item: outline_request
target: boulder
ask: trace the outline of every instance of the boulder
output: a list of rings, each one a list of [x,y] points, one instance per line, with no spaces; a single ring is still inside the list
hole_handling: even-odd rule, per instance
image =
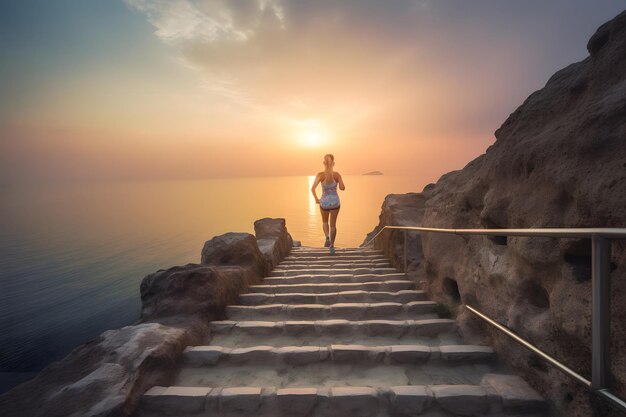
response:
[[[264,256],[259,249],[255,236],[248,233],[229,232],[215,237],[205,243],[201,253],[201,264],[206,265],[222,266],[227,265],[234,266],[238,266],[249,269],[252,274],[263,277],[268,272]]]
[[[166,326],[156,323],[144,323],[104,332],[97,338],[76,348],[64,358],[49,365],[35,377],[0,396],[0,416],[11,416],[71,417],[129,415],[135,407],[144,391],[154,384],[167,384],[179,356],[187,344],[200,342],[196,333],[188,328]]]
[[[198,315],[205,319],[214,319],[222,317],[226,306],[235,302],[239,294],[247,289],[249,285],[259,283],[262,276],[254,273],[251,269],[238,266],[215,266],[195,264],[189,264],[159,270],[146,276],[140,286],[142,304],[141,317],[144,321],[160,321],[177,319],[182,316],[191,316]]]
[[[590,56],[555,73],[541,90],[532,93],[495,133],[496,141],[485,152],[462,169],[445,174],[434,184],[429,184],[422,192],[388,196],[383,204],[379,224],[372,234],[385,225],[404,224],[448,228],[624,227],[626,223],[626,50],[626,11],[598,29],[587,45]],[[409,241],[409,276],[423,283],[431,298],[455,307],[467,304],[477,308],[588,377],[591,370],[591,244],[586,239],[511,238],[420,233],[419,244]],[[585,416],[594,414],[589,394],[577,383],[474,316],[467,309],[458,309],[459,329],[470,343],[493,345],[499,357],[508,360],[533,387],[550,399],[560,415]],[[612,342],[611,346],[613,389],[622,399],[626,397],[626,322],[626,250],[623,241],[613,241],[612,246]],[[375,244],[389,254],[397,265],[403,261],[402,233],[384,232]]]
[[[407,258],[408,262],[407,269],[412,270],[418,267],[423,260],[421,242],[419,232],[411,231],[393,230],[386,230],[379,234],[380,230],[386,225],[409,226],[420,226],[424,210],[424,206],[428,196],[428,185],[423,193],[414,192],[403,194],[390,194],[385,197],[379,217],[379,223],[372,232],[368,233],[363,244],[382,250],[396,268],[402,271],[404,267],[404,241],[405,235],[407,240]]]
[[[254,221],[254,228],[258,246],[265,258],[268,271],[272,269],[287,256],[294,245],[293,240],[286,227],[286,222],[284,218],[265,218]]]

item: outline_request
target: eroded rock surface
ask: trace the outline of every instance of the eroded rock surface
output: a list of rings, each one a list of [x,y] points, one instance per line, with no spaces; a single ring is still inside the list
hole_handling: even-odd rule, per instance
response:
[[[218,266],[229,265],[239,266],[249,269],[253,273],[262,277],[268,270],[266,264],[264,256],[259,249],[255,236],[248,233],[229,232],[215,237],[205,243],[201,255],[201,264]]]
[[[371,238],[382,226],[390,224],[450,228],[622,227],[626,226],[626,16],[626,11],[598,29],[588,43],[590,56],[559,71],[550,78],[544,88],[531,94],[495,133],[496,141],[486,152],[459,170],[448,173],[419,193],[387,196],[383,205],[379,225],[366,239]],[[471,315],[469,311],[456,308],[462,304],[472,305],[515,331],[583,375],[590,377],[591,363],[591,269],[591,248],[589,240],[544,238],[488,238],[427,233],[409,236],[409,270],[414,280],[422,280],[432,299],[446,303],[459,313],[458,319],[461,330],[468,341],[493,345],[503,358],[507,358],[537,390],[551,399],[562,415],[589,416],[605,407],[588,398],[588,394],[569,378]],[[615,392],[626,398],[626,306],[623,302],[626,292],[626,252],[622,240],[612,243],[612,357]],[[376,243],[399,266],[404,262],[402,232],[384,232]]]
[[[214,266],[195,264],[188,264],[184,266],[175,266],[164,270],[160,270],[145,277],[141,285],[142,311],[142,319],[154,321],[172,316],[176,318],[180,316],[197,315],[209,319],[214,319],[220,316],[223,311],[225,305],[233,302],[249,285],[259,283],[263,276],[253,273],[250,269],[239,266]]]
[[[285,219],[279,218],[263,218],[254,222],[255,233],[258,247],[263,254],[267,264],[267,269],[270,270],[280,263],[289,252],[294,245],[294,242],[290,234],[287,232]]]
[[[0,411],[3,416],[40,416],[51,417],[124,415],[132,411],[136,405],[138,396],[152,385],[168,381],[171,376],[170,373],[183,349],[192,341],[190,329],[166,326],[156,323],[143,323],[104,332],[94,340],[78,347],[62,360],[52,363],[31,380],[17,386],[0,397]]]

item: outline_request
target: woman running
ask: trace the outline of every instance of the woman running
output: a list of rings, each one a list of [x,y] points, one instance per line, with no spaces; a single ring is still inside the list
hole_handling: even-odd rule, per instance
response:
[[[326,154],[323,161],[325,170],[317,174],[311,189],[316,202],[320,207],[323,230],[326,237],[324,246],[329,248],[330,254],[335,254],[335,249],[334,244],[337,232],[336,227],[336,222],[340,207],[340,201],[337,192],[337,184],[341,191],[346,190],[341,175],[337,172],[333,171],[334,161],[334,156],[331,154]],[[322,196],[318,200],[316,189],[319,182],[322,186]],[[330,219],[330,228],[329,225],[329,217]]]

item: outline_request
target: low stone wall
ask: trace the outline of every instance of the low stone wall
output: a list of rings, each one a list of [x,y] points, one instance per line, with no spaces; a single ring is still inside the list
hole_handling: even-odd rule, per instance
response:
[[[246,291],[249,285],[258,284],[268,272],[290,252],[293,241],[286,228],[285,219],[264,218],[255,222],[255,235],[247,233],[227,233],[213,238],[204,244],[200,264],[190,264],[159,270],[145,277],[140,286],[142,304],[141,317],[136,324],[104,332],[95,339],[76,348],[64,358],[47,366],[34,378],[17,386],[0,397],[0,416],[35,416],[55,417],[82,416],[128,416],[134,411],[139,399],[147,389],[155,385],[169,385],[179,357],[187,346],[200,344],[207,335],[210,320],[223,318],[226,305],[235,303],[239,294]]]

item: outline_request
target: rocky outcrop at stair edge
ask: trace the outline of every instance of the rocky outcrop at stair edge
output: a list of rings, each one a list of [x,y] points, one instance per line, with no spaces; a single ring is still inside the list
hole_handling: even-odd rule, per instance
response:
[[[625,11],[597,30],[588,43],[589,57],[555,73],[543,88],[531,94],[495,133],[497,140],[485,153],[467,164],[463,169],[447,173],[420,193],[388,195],[383,204],[379,224],[367,237],[366,242],[383,226],[392,224],[451,228],[615,227],[626,226],[626,16]],[[431,298],[456,307],[465,303],[475,306],[584,375],[590,378],[591,362],[591,270],[591,249],[589,240],[511,237],[510,239],[431,234],[408,234],[409,274],[416,280],[422,280]],[[574,381],[477,319],[468,310],[458,309],[460,329],[468,341],[493,345],[502,358],[507,358],[533,386],[551,400],[560,415],[587,416],[604,407]],[[612,325],[613,391],[626,398],[626,306],[622,301],[626,295],[626,251],[622,240],[612,244]],[[387,231],[375,243],[399,266],[403,261],[402,232]]]
[[[141,395],[152,386],[168,382],[182,353],[187,346],[197,344],[206,336],[210,321],[222,317],[226,306],[233,303],[249,285],[258,284],[268,271],[266,257],[257,244],[257,237],[247,233],[227,233],[208,240],[203,249],[200,264],[190,264],[159,270],[145,277],[141,284],[142,311],[140,320],[132,325],[104,332],[95,339],[77,347],[64,358],[49,365],[35,377],[0,396],[0,416],[44,416],[48,417],[123,416],[132,414]],[[284,243],[292,241],[283,219],[266,219],[257,220],[259,230],[263,230],[263,239],[281,242],[272,248],[272,256],[279,263],[292,249]]]
[[[287,231],[285,224],[285,219],[279,218],[263,218],[254,222],[255,233],[258,247],[265,257],[268,271],[275,267],[285,256],[289,251],[291,247],[296,246],[291,236]]]

